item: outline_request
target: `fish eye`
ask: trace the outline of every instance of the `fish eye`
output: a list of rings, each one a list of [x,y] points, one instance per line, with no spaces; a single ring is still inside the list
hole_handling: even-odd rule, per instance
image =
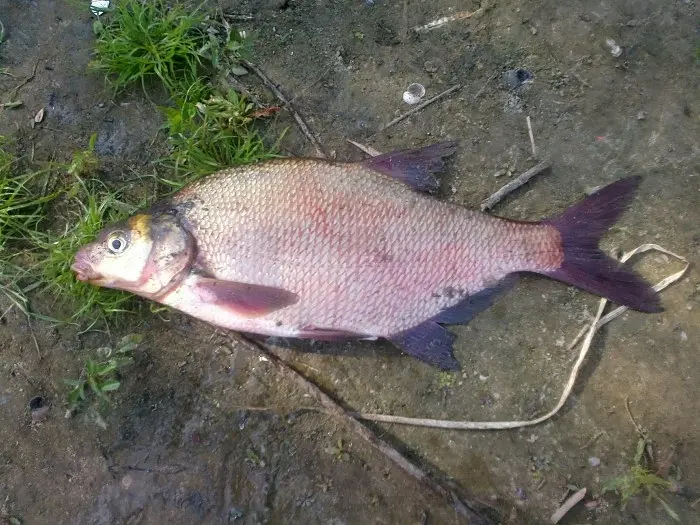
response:
[[[123,252],[126,248],[128,244],[126,238],[122,232],[113,232],[107,239],[107,247],[111,253],[115,254],[119,254]]]

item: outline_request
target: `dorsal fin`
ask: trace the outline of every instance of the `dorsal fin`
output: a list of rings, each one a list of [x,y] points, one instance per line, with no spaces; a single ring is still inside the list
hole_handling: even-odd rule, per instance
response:
[[[433,193],[439,188],[439,183],[433,173],[441,171],[444,167],[444,158],[453,154],[457,146],[457,141],[451,141],[423,147],[397,151],[384,154],[364,160],[360,163],[366,166],[404,183],[418,191]]]

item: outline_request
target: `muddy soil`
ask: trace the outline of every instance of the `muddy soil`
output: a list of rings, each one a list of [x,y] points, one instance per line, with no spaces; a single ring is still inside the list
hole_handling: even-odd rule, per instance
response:
[[[328,151],[345,160],[363,158],[346,137],[383,151],[457,138],[461,146],[443,176],[443,199],[474,207],[511,177],[547,157],[554,167],[494,209],[495,214],[532,221],[560,211],[594,188],[633,173],[645,178],[631,209],[606,239],[606,247],[628,250],[644,242],[657,242],[697,263],[700,256],[700,68],[695,57],[700,35],[697,2],[692,0],[599,2],[497,1],[478,15],[418,34],[411,28],[480,5],[456,0],[335,2],[260,0],[241,2],[222,0],[223,11],[254,15],[240,27],[256,34],[254,59],[292,98]],[[314,404],[294,384],[281,379],[270,363],[244,348],[224,346],[211,327],[182,316],[140,318],[121,332],[80,334],[75,328],[49,329],[11,309],[0,324],[0,500],[7,514],[27,524],[295,523],[360,524],[464,523],[463,517],[329,416],[297,409]],[[571,485],[598,495],[604,482],[627,471],[639,436],[624,407],[627,397],[635,419],[654,441],[654,455],[680,476],[681,493],[666,496],[683,523],[699,523],[700,463],[700,276],[695,264],[681,281],[663,293],[664,314],[627,313],[598,334],[572,396],[560,414],[542,425],[514,431],[460,432],[377,424],[372,428],[432,473],[450,478],[494,509],[502,523],[545,523]],[[523,419],[542,414],[555,404],[577,353],[567,346],[596,308],[596,298],[553,281],[529,278],[467,327],[457,327],[456,355],[464,369],[453,379],[380,343],[325,345],[283,350],[294,366],[352,409],[421,417],[475,420]],[[18,91],[23,107],[0,111],[0,134],[12,135],[39,159],[66,158],[97,131],[103,177],[119,180],[154,171],[150,161],[164,151],[158,110],[137,89],[112,101],[100,77],[85,72],[93,44],[92,15],[76,2],[0,0],[0,18],[7,34],[0,48],[0,65],[15,77],[0,74],[0,91],[7,93],[36,67],[35,77]],[[108,344],[127,331],[145,334],[135,368],[127,374],[103,430],[78,418],[65,419],[65,377],[75,377],[91,349]],[[561,523],[632,524],[673,523],[661,507],[636,498],[622,511],[615,497],[575,507]],[[411,81],[424,84],[428,98],[458,83],[462,89],[384,131],[380,127],[408,109],[400,97]],[[284,112],[273,123],[273,132],[291,128],[282,145],[288,154],[312,155],[314,150]],[[650,255],[638,267],[655,281],[678,268],[666,256]],[[531,72],[533,81],[515,90],[504,84],[503,72],[515,67]],[[27,403],[39,394],[52,403],[46,418],[33,423]],[[32,130],[29,120],[43,106],[46,121]],[[530,115],[537,152],[533,158],[525,117]],[[242,79],[262,97],[273,100],[253,78]],[[610,38],[622,46],[622,56],[614,57],[605,43]]]

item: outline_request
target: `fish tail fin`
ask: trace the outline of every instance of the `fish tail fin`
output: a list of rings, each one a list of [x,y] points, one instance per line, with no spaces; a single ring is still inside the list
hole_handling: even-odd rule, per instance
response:
[[[598,246],[600,239],[626,209],[641,181],[641,177],[636,176],[619,180],[595,192],[579,203],[571,207],[558,216],[543,222],[555,227],[560,234],[564,258],[560,267],[552,271],[540,272],[547,276],[567,283],[635,310],[648,313],[664,311],[658,293],[637,274],[623,267],[619,262],[605,254]]]

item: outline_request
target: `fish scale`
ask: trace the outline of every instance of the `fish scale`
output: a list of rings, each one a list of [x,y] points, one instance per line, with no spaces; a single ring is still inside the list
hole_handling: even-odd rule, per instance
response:
[[[73,267],[78,278],[96,285],[127,290],[217,326],[261,335],[330,340],[384,338],[421,360],[447,370],[460,367],[452,352],[455,335],[443,325],[466,324],[512,286],[520,272],[533,272],[567,283],[643,312],[662,311],[658,295],[642,278],[622,267],[598,248],[599,240],[629,204],[641,179],[633,176],[608,185],[557,216],[538,222],[510,221],[449,204],[431,195],[440,187],[433,174],[444,167],[444,158],[455,152],[454,142],[384,154],[355,164],[312,159],[283,159],[228,169],[202,179],[122,223],[106,228],[95,241],[79,249]]]

